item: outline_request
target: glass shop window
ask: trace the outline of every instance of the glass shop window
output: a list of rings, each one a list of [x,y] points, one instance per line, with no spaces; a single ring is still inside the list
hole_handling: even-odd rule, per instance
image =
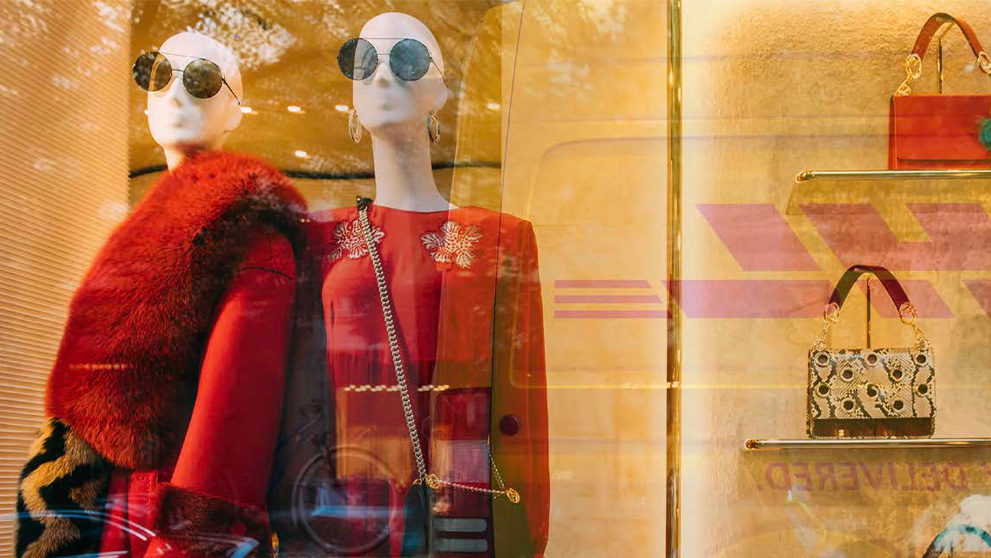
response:
[[[669,3],[662,0],[364,0],[358,1],[24,0],[0,5],[0,288],[0,553],[19,557],[180,555],[225,556],[407,556],[575,556],[660,555],[669,544],[671,459],[669,358],[670,122]]]

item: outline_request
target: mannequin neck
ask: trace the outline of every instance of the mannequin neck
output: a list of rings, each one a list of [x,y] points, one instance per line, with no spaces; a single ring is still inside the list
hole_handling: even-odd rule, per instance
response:
[[[168,169],[171,171],[175,169],[182,164],[185,159],[203,150],[201,149],[197,149],[186,146],[176,146],[162,147],[165,155]]]
[[[221,148],[222,142],[216,145],[182,145],[162,146],[168,169],[171,171],[178,167],[188,158],[202,152],[215,150]]]
[[[435,182],[432,168],[428,135],[424,126],[415,126],[398,133],[372,135],[372,142],[376,190],[375,201],[377,205],[412,211],[435,211],[453,207],[439,192]]]

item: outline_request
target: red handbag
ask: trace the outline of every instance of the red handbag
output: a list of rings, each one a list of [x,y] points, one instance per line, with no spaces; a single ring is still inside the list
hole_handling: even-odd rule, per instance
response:
[[[991,169],[991,124],[987,123],[991,115],[991,94],[969,95],[911,94],[910,84],[921,76],[923,58],[930,42],[944,24],[953,23],[962,31],[977,59],[977,67],[991,77],[991,60],[968,24],[945,13],[935,13],[924,25],[916,41],[912,52],[905,61],[906,78],[891,99],[889,115],[889,169]]]

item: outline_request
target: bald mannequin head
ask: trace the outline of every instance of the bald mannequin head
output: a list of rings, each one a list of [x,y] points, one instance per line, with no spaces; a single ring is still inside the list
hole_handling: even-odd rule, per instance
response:
[[[219,66],[230,89],[223,87],[212,97],[205,99],[196,98],[188,93],[182,83],[182,74],[176,71],[172,80],[165,89],[148,93],[147,101],[149,129],[155,142],[164,149],[171,169],[177,166],[184,156],[199,151],[216,149],[221,147],[229,134],[240,124],[242,116],[238,99],[242,97],[242,81],[236,57],[230,49],[211,38],[198,33],[182,32],[171,37],[162,44],[160,51],[168,60],[174,70],[182,70],[192,61],[198,58],[210,60]]]
[[[429,29],[421,22],[412,16],[395,12],[379,14],[367,22],[362,29],[359,36],[372,44],[380,55],[380,63],[373,74],[366,79],[353,81],[354,106],[360,121],[373,137],[399,127],[425,127],[424,119],[428,113],[439,111],[448,99],[448,91],[443,79],[444,61],[437,41]],[[394,75],[389,64],[388,56],[393,46],[399,41],[408,38],[415,39],[425,45],[433,62],[426,74],[418,80],[409,82],[400,79]]]

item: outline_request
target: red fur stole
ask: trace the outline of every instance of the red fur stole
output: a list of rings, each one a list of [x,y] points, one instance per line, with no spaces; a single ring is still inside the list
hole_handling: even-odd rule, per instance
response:
[[[225,152],[207,152],[195,156],[161,178],[103,246],[71,302],[69,317],[55,364],[49,380],[46,397],[46,414],[64,420],[72,430],[114,465],[134,469],[156,468],[165,452],[181,443],[197,384],[201,355],[220,298],[244,254],[247,234],[261,226],[272,227],[295,242],[300,214],[306,204],[285,176],[257,159]]]

